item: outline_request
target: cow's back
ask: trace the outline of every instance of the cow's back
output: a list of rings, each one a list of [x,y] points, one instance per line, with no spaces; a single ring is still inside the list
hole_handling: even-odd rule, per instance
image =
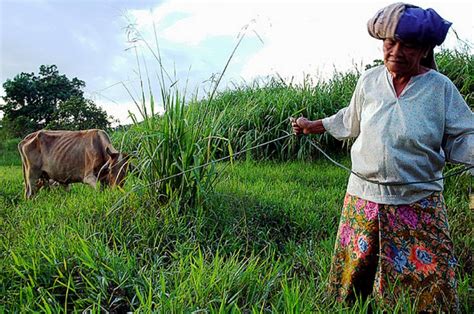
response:
[[[110,139],[104,131],[96,129],[91,130],[79,131],[54,131],[44,130],[38,131],[27,136],[20,144],[21,149],[28,160],[34,167],[38,168],[50,178],[56,181],[64,183],[81,182],[84,177],[100,168],[105,162],[107,157],[105,149],[110,143]]]

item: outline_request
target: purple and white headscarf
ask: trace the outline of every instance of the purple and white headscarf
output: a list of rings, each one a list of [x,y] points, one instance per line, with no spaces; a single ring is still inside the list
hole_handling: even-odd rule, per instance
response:
[[[433,48],[434,46],[442,44],[452,23],[443,19],[436,11],[430,8],[424,9],[410,4],[402,3],[394,3],[378,11],[373,18],[370,19],[367,24],[369,34],[376,39],[391,39],[414,43],[427,47]],[[436,69],[432,49],[427,57],[431,60],[423,60],[426,65]]]
[[[368,31],[371,36],[378,39],[384,39],[388,38],[417,43],[424,46],[431,46],[440,45],[445,39],[448,31],[452,23],[443,19],[436,11],[430,8],[424,9],[410,4],[400,3],[394,3],[378,11],[374,17],[368,21]]]

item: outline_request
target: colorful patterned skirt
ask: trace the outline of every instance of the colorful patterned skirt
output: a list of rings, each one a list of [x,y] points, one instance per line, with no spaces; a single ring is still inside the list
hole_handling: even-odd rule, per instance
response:
[[[400,298],[407,297],[418,311],[437,311],[455,312],[458,307],[455,273],[456,260],[454,256],[453,245],[449,235],[446,207],[441,193],[434,193],[428,197],[410,205],[385,205],[371,202],[346,194],[335,246],[335,251],[332,262],[329,283],[331,292],[336,296],[338,301],[353,301],[357,295],[365,298],[372,295],[386,306],[394,306]]]

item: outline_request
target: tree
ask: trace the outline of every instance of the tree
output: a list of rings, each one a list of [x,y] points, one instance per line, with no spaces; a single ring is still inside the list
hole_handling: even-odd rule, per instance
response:
[[[73,96],[67,100],[60,103],[56,112],[54,113],[52,121],[47,126],[48,129],[80,130],[93,128],[106,129],[110,128],[110,123],[106,112],[96,106],[92,100],[82,98],[77,96]]]
[[[72,113],[71,108],[67,103],[69,99],[74,98],[74,103],[87,112],[99,113],[100,117],[96,120],[102,123],[96,126],[92,122],[88,124],[91,127],[100,127],[104,125],[102,118],[104,112],[99,109],[92,101],[84,98],[82,88],[85,88],[85,82],[77,78],[69,79],[64,75],[60,75],[56,65],[40,65],[39,74],[29,73],[21,73],[17,75],[12,79],[8,79],[3,85],[6,96],[3,97],[5,104],[0,106],[0,110],[4,111],[3,125],[9,127],[9,132],[14,136],[23,136],[28,133],[53,125],[59,126],[63,125],[53,120],[67,116],[65,111],[67,107],[71,113],[69,115],[70,120],[68,125],[71,127],[77,114]],[[93,122],[92,113],[83,115]],[[80,125],[86,125],[82,120]]]

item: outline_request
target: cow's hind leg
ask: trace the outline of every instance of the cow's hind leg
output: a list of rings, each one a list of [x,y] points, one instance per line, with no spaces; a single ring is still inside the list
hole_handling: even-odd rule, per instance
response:
[[[39,189],[38,182],[42,180],[40,180],[41,176],[39,171],[35,171],[34,167],[30,164],[28,162],[24,162],[22,166],[23,166],[24,181],[25,187],[25,197],[26,199],[30,199],[36,192]]]
[[[40,176],[35,174],[35,172],[30,169],[26,169],[29,170],[27,176],[26,175],[25,185],[26,189],[25,192],[25,196],[28,200],[29,199],[37,192],[39,188],[38,183],[40,179]]]

